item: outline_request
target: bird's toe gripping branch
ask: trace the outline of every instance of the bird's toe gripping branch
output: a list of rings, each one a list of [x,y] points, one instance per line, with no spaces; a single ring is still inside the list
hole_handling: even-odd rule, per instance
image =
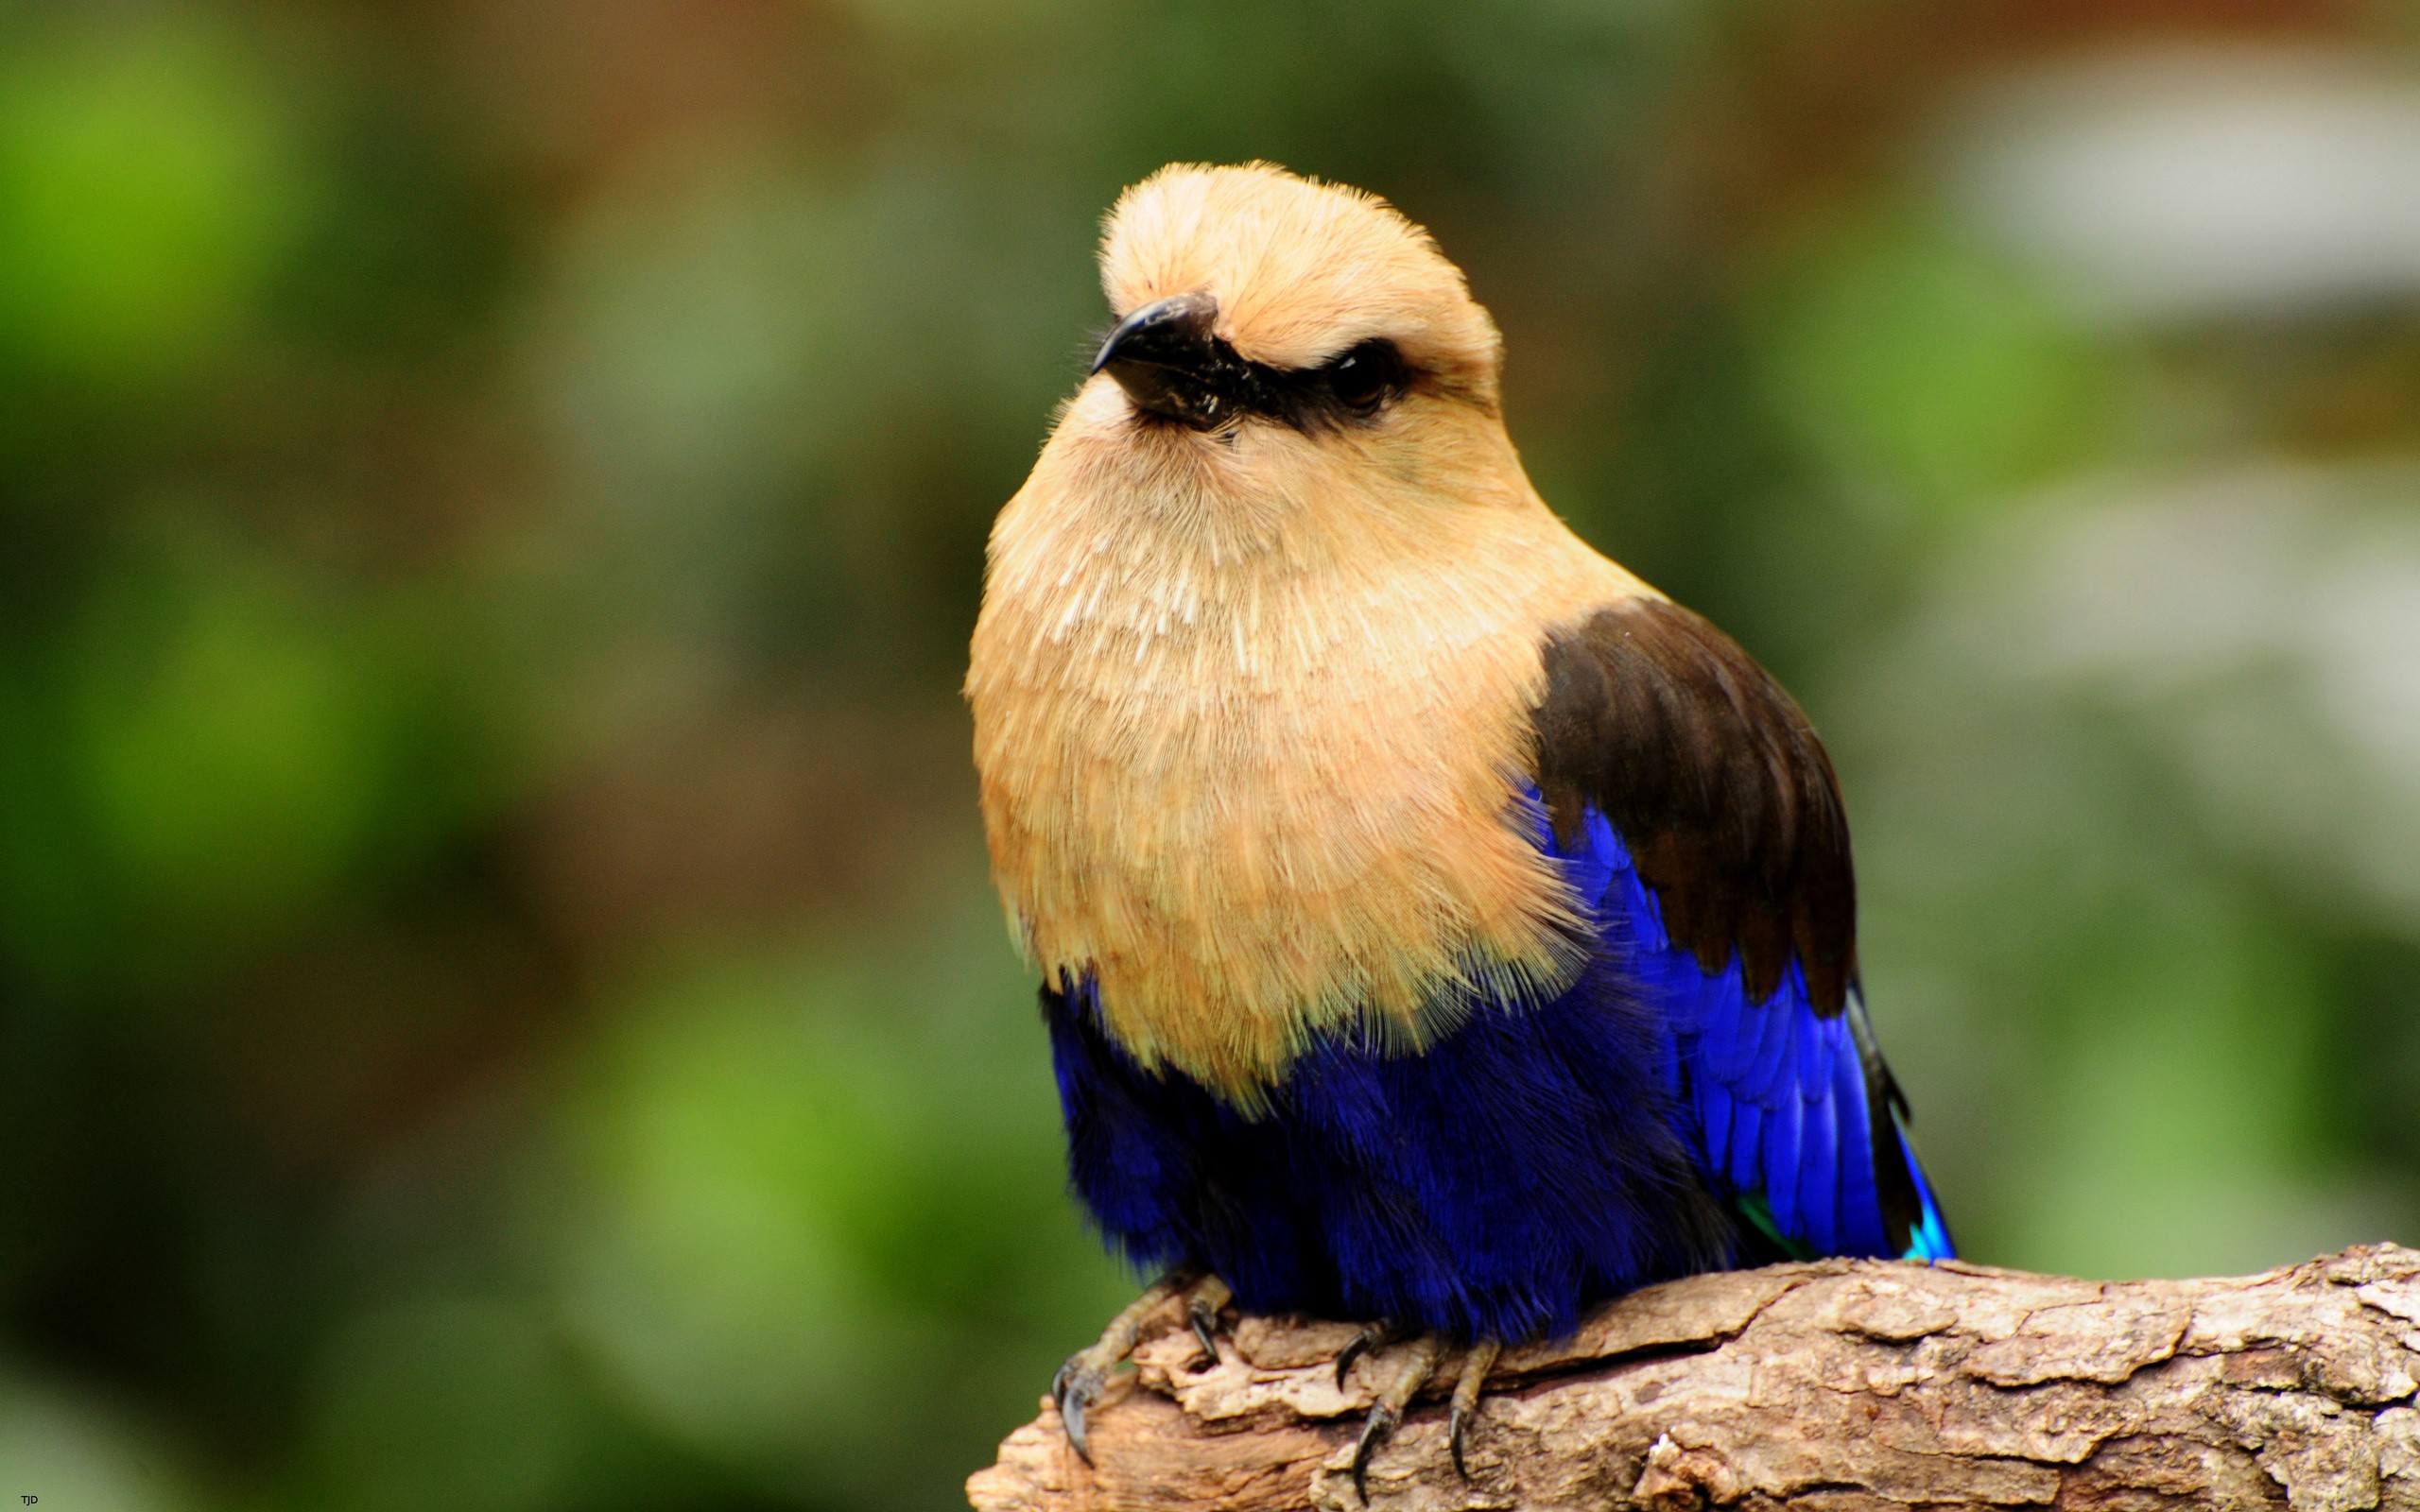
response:
[[[1466,1483],[1470,1478],[1466,1461],[1466,1442],[1470,1428],[1476,1419],[1487,1378],[1500,1353],[1501,1344],[1485,1339],[1472,1346],[1464,1359],[1451,1400],[1448,1435],[1451,1458],[1458,1474]]]
[[[1340,1388],[1353,1364],[1366,1355],[1410,1338],[1410,1346],[1399,1357],[1387,1360],[1377,1399],[1369,1413],[1356,1445],[1351,1472],[1357,1496],[1366,1505],[1368,1471],[1376,1452],[1398,1429],[1412,1399],[1426,1383],[1444,1351],[1443,1340],[1434,1334],[1415,1335],[1396,1323],[1381,1322],[1365,1326],[1338,1356],[1337,1378]],[[1466,1456],[1467,1438],[1477,1417],[1487,1379],[1501,1351],[1500,1343],[1484,1339],[1471,1346],[1461,1360],[1450,1405],[1448,1446],[1456,1471],[1465,1482],[1470,1479]]]
[[[1371,1409],[1356,1446],[1351,1471],[1357,1495],[1364,1504],[1368,1504],[1367,1473],[1374,1453],[1399,1428],[1405,1409],[1427,1379],[1443,1351],[1442,1342],[1435,1334],[1425,1334],[1413,1339],[1398,1358],[1388,1362],[1378,1398]]]
[[[1197,1372],[1214,1368],[1220,1363],[1216,1335],[1219,1317],[1234,1298],[1232,1289],[1216,1275],[1204,1275],[1193,1283],[1187,1298],[1187,1322],[1202,1350],[1202,1357],[1191,1367]]]
[[[1067,1359],[1054,1377],[1050,1391],[1071,1445],[1087,1464],[1092,1463],[1088,1420],[1090,1410],[1098,1403],[1113,1373],[1132,1356],[1146,1318],[1175,1297],[1185,1296],[1187,1320],[1206,1357],[1195,1368],[1212,1367],[1219,1361],[1215,1335],[1219,1317],[1232,1299],[1232,1292],[1220,1279],[1183,1266],[1160,1279],[1114,1317],[1096,1343]]]

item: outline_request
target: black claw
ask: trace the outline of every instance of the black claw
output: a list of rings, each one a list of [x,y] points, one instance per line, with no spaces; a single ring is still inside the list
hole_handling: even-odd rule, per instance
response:
[[[1458,1403],[1452,1408],[1449,1419],[1449,1451],[1452,1463],[1460,1478],[1466,1484],[1472,1480],[1465,1462],[1465,1440],[1474,1414]]]
[[[1340,1353],[1336,1360],[1335,1380],[1338,1391],[1344,1391],[1348,1374],[1352,1365],[1373,1349],[1383,1347],[1397,1336],[1392,1325],[1382,1323],[1364,1326]]]
[[[1366,1481],[1369,1465],[1378,1448],[1391,1437],[1400,1421],[1400,1412],[1382,1401],[1372,1409],[1357,1441],[1352,1468],[1352,1475],[1357,1494],[1366,1507],[1369,1501]]]
[[[1063,1423],[1070,1444],[1082,1461],[1089,1467],[1094,1463],[1089,1449],[1085,1417],[1086,1407],[1082,1398],[1079,1396],[1070,1399],[1063,1404],[1061,1410]]]
[[[1218,1314],[1202,1298],[1195,1298],[1189,1305],[1188,1319],[1193,1332],[1202,1350],[1203,1358],[1192,1366],[1196,1374],[1213,1368],[1220,1363],[1214,1332]]]
[[[1093,1464],[1087,1435],[1086,1412],[1098,1396],[1099,1388],[1079,1366],[1078,1360],[1070,1358],[1054,1376],[1051,1391],[1070,1444],[1088,1467]]]

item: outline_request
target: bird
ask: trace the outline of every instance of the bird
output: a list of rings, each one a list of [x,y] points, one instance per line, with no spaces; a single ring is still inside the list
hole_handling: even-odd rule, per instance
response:
[[[1208,1363],[1225,1312],[1323,1315],[1362,1325],[1335,1365],[1340,1387],[1364,1360],[1376,1384],[1352,1463],[1357,1490],[1427,1378],[1458,1354],[1448,1442],[1460,1471],[1501,1348],[1572,1332],[1589,1305],[1667,1278],[1820,1255],[1942,1260],[1957,1253],[1863,1003],[1849,832],[1835,770],[1801,707],[1727,635],[1584,542],[1538,495],[1505,428],[1499,331],[1429,233],[1373,194],[1261,163],[1167,166],[1124,192],[1105,220],[1099,266],[1114,324],[991,535],[965,687],[992,872],[1018,946],[1037,971],[1075,1196],[1108,1245],[1158,1280],[1059,1372],[1052,1395],[1075,1452],[1091,1459],[1087,1415],[1151,1312],[1181,1297]]]

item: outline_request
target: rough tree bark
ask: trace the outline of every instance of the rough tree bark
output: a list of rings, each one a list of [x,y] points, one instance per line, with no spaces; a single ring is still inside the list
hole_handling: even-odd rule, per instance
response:
[[[1600,1308],[1572,1340],[1507,1351],[1471,1441],[1467,1485],[1448,1462],[1442,1400],[1455,1377],[1451,1351],[1370,1474],[1371,1502],[1380,1508],[1863,1508],[1954,1507],[2420,1509],[2420,1251],[2380,1245],[2247,1279],[2102,1283],[1967,1265],[1830,1262],[1719,1275],[1651,1288]],[[968,1493],[979,1512],[1358,1507],[1348,1471],[1354,1435],[1371,1399],[1368,1363],[1339,1391],[1329,1364],[1352,1331],[1344,1325],[1244,1317],[1222,1341],[1217,1366],[1197,1370],[1198,1348],[1171,1304],[1094,1418],[1095,1469],[1075,1457],[1051,1409],[1004,1441],[998,1463],[972,1477]]]

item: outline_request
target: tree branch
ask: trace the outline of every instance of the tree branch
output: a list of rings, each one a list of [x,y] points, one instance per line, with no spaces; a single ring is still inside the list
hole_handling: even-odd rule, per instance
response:
[[[1950,1263],[1828,1262],[1715,1275],[1651,1288],[1599,1308],[1571,1340],[1506,1351],[1470,1442],[1468,1485],[1448,1461],[1443,1405],[1458,1359],[1448,1350],[1416,1410],[1372,1464],[1370,1498],[1379,1507],[1904,1509],[1909,1506],[2108,1508],[2290,1507],[2297,1512],[2420,1508],[2420,1251],[2377,1245],[2248,1279],[2102,1283]],[[967,1489],[978,1512],[1357,1507],[1347,1467],[1374,1377],[1367,1363],[1338,1391],[1330,1363],[1352,1331],[1343,1325],[1246,1317],[1222,1343],[1217,1367],[1194,1372],[1199,1350],[1174,1305],[1148,1326],[1136,1366],[1095,1413],[1091,1469],[1068,1449],[1053,1410],[1012,1434]]]

